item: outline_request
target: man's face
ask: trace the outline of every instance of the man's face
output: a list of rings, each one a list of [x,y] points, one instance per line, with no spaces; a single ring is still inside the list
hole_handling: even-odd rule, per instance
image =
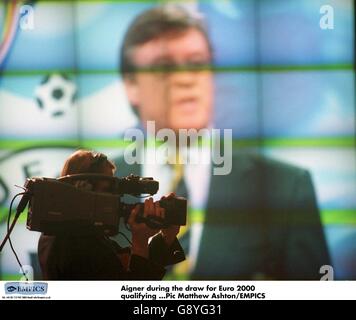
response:
[[[211,64],[211,54],[206,40],[200,31],[192,28],[180,33],[168,33],[147,42],[135,48],[132,53],[132,61],[136,67],[156,67],[158,71],[136,72],[133,77],[125,79],[126,90],[131,104],[137,107],[141,120],[145,125],[147,121],[155,120],[156,130],[164,128],[170,128],[176,131],[181,128],[188,129],[192,128],[199,129],[208,126],[211,120],[213,100],[213,80],[212,73],[209,69],[197,68],[193,70],[195,66]],[[182,67],[181,70],[162,70],[162,68],[175,66]]]

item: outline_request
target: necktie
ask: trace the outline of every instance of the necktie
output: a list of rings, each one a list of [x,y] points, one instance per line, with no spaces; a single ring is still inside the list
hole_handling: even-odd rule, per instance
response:
[[[186,225],[181,227],[178,236],[178,238],[182,247],[183,248],[186,255],[190,254],[189,253],[189,246],[190,224],[190,220],[189,213],[187,213],[187,218]],[[188,193],[184,179],[184,170],[183,165],[181,165],[182,167],[181,171],[181,175],[175,189],[172,189],[172,192],[175,192],[177,196],[182,197],[188,199]]]
[[[187,221],[186,226],[182,226],[178,235],[178,239],[184,251],[186,256],[186,260],[182,262],[175,265],[167,271],[165,278],[167,280],[179,280],[188,279],[189,275],[190,268],[189,253],[190,231],[189,211],[187,217]],[[170,192],[175,192],[177,196],[184,197],[188,199],[188,193],[184,179],[184,165],[177,163],[173,165],[173,175]]]

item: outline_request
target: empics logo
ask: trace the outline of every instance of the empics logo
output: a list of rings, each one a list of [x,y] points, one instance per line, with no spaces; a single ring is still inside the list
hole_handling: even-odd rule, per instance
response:
[[[31,295],[44,295],[47,293],[48,285],[47,283],[39,282],[28,283],[18,282],[7,282],[9,283],[5,283],[5,294],[10,294]]]
[[[11,285],[5,288],[7,294],[8,293],[14,293],[12,292],[17,291],[17,288],[15,286]]]

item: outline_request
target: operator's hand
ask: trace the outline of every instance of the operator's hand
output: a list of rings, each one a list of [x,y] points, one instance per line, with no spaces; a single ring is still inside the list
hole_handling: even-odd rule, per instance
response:
[[[170,247],[174,241],[179,232],[180,228],[181,227],[177,225],[173,225],[169,227],[161,230],[162,235],[165,242],[168,247]],[[163,196],[160,200],[173,198],[175,197],[175,193],[171,193],[167,196]],[[163,210],[163,218],[165,213]]]
[[[130,227],[132,232],[132,253],[143,257],[148,258],[148,242],[149,238],[156,234],[158,231],[157,229],[153,229],[148,226],[144,223],[137,223],[136,218],[139,212],[139,205],[137,205],[132,211],[128,221]],[[154,203],[152,198],[150,198],[145,200],[144,205],[144,212],[143,216],[146,217],[151,216],[149,217],[164,218],[164,209],[160,207],[158,202]]]

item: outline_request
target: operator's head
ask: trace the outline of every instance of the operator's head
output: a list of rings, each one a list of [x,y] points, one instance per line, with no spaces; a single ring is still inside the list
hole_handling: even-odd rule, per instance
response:
[[[104,175],[113,176],[116,169],[115,165],[102,153],[84,150],[78,150],[68,157],[65,163],[61,172],[61,176],[76,174],[91,173],[103,174]],[[97,191],[104,191],[109,187],[108,181],[102,180],[104,181],[99,180],[95,182],[93,188]]]
[[[212,61],[212,50],[208,36],[201,20],[193,16],[184,9],[177,6],[167,5],[154,8],[144,12],[133,21],[125,36],[121,50],[121,69],[129,102],[144,123],[153,119],[156,123],[156,129],[169,128],[176,130],[183,128],[187,129],[192,128],[200,129],[208,126],[211,120],[213,101],[213,78],[210,68]]]

